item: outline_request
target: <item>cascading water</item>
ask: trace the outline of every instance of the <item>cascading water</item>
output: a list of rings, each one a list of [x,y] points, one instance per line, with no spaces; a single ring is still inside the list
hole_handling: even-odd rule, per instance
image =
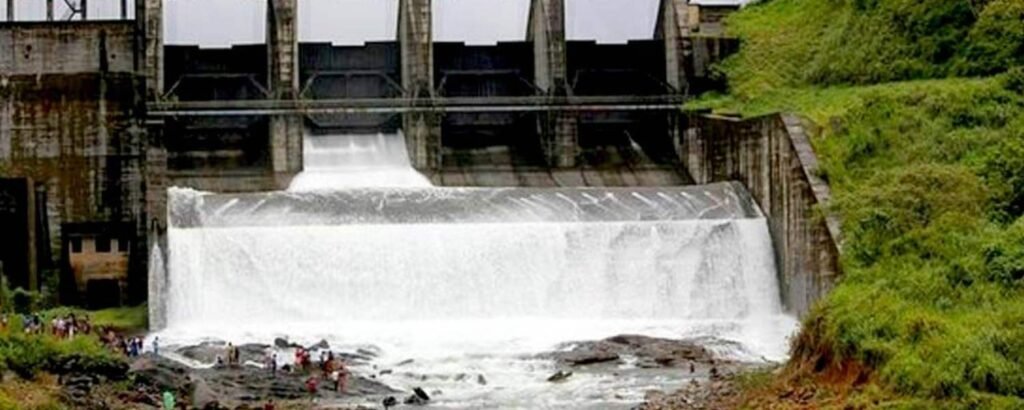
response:
[[[782,312],[767,223],[740,185],[726,184],[683,188],[611,189],[517,189],[435,188],[409,167],[401,136],[307,137],[305,157],[308,170],[297,177],[288,192],[240,195],[209,194],[172,188],[166,275],[151,295],[161,308],[153,322],[166,324],[162,339],[183,341],[211,338],[265,342],[281,334],[305,341],[328,340],[335,347],[378,347],[383,361],[416,358],[413,370],[437,373],[487,373],[488,387],[468,386],[440,377],[437,386],[446,391],[440,402],[454,406],[527,407],[606,405],[636,403],[647,389],[678,382],[675,378],[633,380],[618,377],[613,387],[601,376],[580,377],[558,387],[542,382],[552,364],[523,357],[552,349],[560,342],[597,339],[625,333],[674,338],[711,337],[736,342],[741,348],[722,353],[756,359],[782,360],[786,340],[796,323]],[[398,374],[381,378],[399,387],[424,383]],[[606,394],[580,390],[603,388]]]

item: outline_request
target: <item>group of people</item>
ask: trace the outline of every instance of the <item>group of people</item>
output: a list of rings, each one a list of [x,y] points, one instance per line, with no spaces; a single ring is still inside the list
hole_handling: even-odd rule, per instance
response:
[[[79,334],[87,334],[91,332],[92,328],[88,316],[77,318],[73,312],[65,316],[56,316],[50,321],[49,326],[50,333],[57,338],[65,338],[70,339]],[[20,314],[22,331],[27,334],[43,334],[46,330],[45,324],[39,314],[33,313]],[[10,316],[5,313],[0,316],[0,328],[7,329],[10,325]]]
[[[317,368],[313,369],[312,354],[310,350],[299,347],[295,350],[293,363],[283,366],[283,370],[287,372],[309,372],[310,376],[306,381],[306,387],[309,394],[315,396],[322,380],[330,382],[337,393],[345,393],[348,384],[349,372],[340,356],[335,356],[334,352],[326,351],[320,352]],[[278,356],[276,351],[270,351],[265,358],[265,367],[275,378],[278,370]],[[233,348],[229,343],[229,349]]]
[[[333,352],[321,350],[318,363],[319,370],[321,377],[332,384],[336,392],[343,393],[346,391],[348,382],[349,372],[341,358],[335,356]],[[296,353],[296,368],[306,369],[310,366],[309,357],[309,352],[300,348]],[[316,394],[318,387],[319,380],[316,373],[311,374],[306,383],[308,392],[312,395]]]
[[[142,338],[136,337],[130,338],[122,338],[120,342],[120,346],[123,352],[127,357],[134,358],[141,356],[143,352],[144,348],[144,343]]]
[[[77,318],[72,312],[65,317],[56,316],[51,321],[51,328],[53,336],[60,338],[73,338],[77,334],[90,334],[92,327],[88,318],[89,317]]]
[[[236,366],[240,365],[240,350],[235,346],[229,342],[226,349],[226,364],[225,361],[225,357],[218,357],[218,364],[221,365]]]
[[[127,357],[132,358],[136,358],[142,356],[144,352],[144,339],[140,337],[127,337],[119,334],[110,328],[103,328],[100,332],[100,339],[107,347],[116,352],[123,354]],[[158,338],[152,342],[153,352],[157,354]]]
[[[22,330],[27,334],[38,334],[42,333],[44,329],[44,325],[42,320],[38,314],[23,314],[21,316]],[[4,313],[0,318],[0,325],[4,329],[8,328],[10,320],[8,314]]]

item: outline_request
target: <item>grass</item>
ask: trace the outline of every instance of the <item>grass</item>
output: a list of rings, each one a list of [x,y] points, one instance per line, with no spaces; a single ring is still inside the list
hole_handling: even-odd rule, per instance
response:
[[[806,319],[786,372],[751,398],[750,407],[801,407],[776,395],[781,390],[810,391],[817,408],[1024,408],[1024,151],[1024,46],[1024,2],[1017,0],[965,1],[773,0],[746,9],[729,20],[730,28],[745,41],[740,54],[722,65],[731,85],[730,94],[705,96],[691,106],[754,115],[774,111],[798,112],[817,126],[813,142],[822,164],[822,177],[830,183],[834,196],[832,210],[842,219],[844,277],[837,288]]]
[[[122,307],[91,311],[68,307],[61,307],[49,310],[43,313],[41,316],[47,319],[57,316],[66,316],[73,313],[77,317],[88,317],[91,324],[95,327],[105,327],[109,326],[122,332],[133,333],[145,331],[148,327],[148,306],[144,304],[133,307]]]

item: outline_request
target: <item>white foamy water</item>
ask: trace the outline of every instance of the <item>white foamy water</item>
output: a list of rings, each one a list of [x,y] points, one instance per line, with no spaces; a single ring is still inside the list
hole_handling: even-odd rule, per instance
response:
[[[783,314],[767,222],[732,185],[647,189],[462,189],[422,187],[402,154],[396,157],[394,136],[354,136],[306,141],[307,171],[295,179],[290,193],[231,196],[172,189],[166,276],[153,278],[154,322],[167,324],[160,336],[166,345],[213,339],[266,343],[281,335],[308,345],[326,339],[334,349],[353,351],[370,346],[382,352],[375,365],[396,370],[379,380],[396,387],[443,391],[432,402],[440,407],[628,407],[641,401],[647,389],[675,389],[685,376],[674,372],[634,374],[627,360],[617,375],[580,373],[561,385],[544,381],[555,369],[550,361],[529,358],[572,341],[594,340],[621,334],[720,340],[734,343],[707,346],[720,354],[747,360],[784,360],[787,336],[795,330],[795,320]],[[368,180],[393,188],[354,189]],[[477,384],[475,375],[485,375],[487,385]]]
[[[289,187],[289,191],[316,191],[358,188],[430,187],[429,180],[410,166],[403,135],[344,135],[312,136],[306,138],[303,156],[305,171],[296,176]]]

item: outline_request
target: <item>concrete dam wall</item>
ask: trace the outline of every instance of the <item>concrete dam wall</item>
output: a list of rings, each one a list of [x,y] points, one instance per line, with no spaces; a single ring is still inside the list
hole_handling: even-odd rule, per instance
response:
[[[787,309],[803,314],[838,275],[836,229],[814,218],[818,205],[828,201],[820,182],[813,179],[813,153],[797,129],[774,117],[745,121],[684,115],[679,107],[691,96],[724,86],[709,67],[737,49],[737,40],[721,36],[721,16],[739,6],[702,6],[683,0],[661,0],[650,37],[612,44],[567,38],[564,0],[532,0],[523,39],[486,44],[434,41],[430,0],[399,0],[395,40],[352,45],[299,42],[296,0],[267,0],[265,42],[216,49],[164,44],[163,0],[136,0],[122,20],[24,21],[0,21],[0,175],[28,181],[38,193],[41,231],[31,236],[48,240],[50,250],[30,253],[32,272],[3,272],[27,285],[43,268],[61,271],[76,287],[67,298],[129,304],[145,299],[149,248],[164,241],[167,225],[167,188],[177,186],[227,193],[263,192],[284,189],[304,168],[304,139],[326,135],[403,134],[412,165],[436,186],[493,187],[660,187],[735,181],[744,184],[769,218]],[[119,271],[74,268],[71,260],[105,260],[114,252],[130,261]],[[117,298],[104,286],[91,297],[88,284],[94,280],[114,281]]]

